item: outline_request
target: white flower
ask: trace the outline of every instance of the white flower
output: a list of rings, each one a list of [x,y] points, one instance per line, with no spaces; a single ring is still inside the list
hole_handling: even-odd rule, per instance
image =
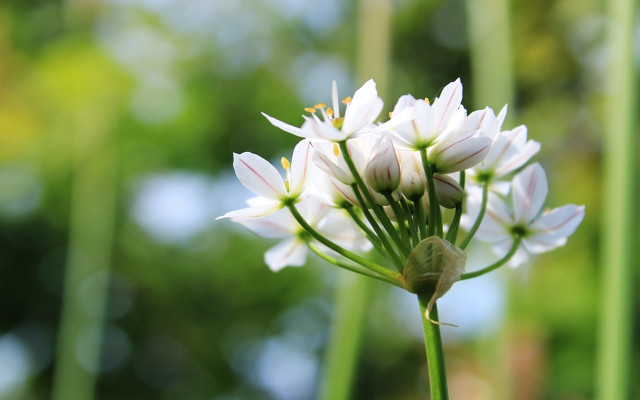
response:
[[[426,179],[419,152],[409,150],[399,151],[401,165],[400,186],[400,190],[405,197],[411,200],[422,197],[425,193],[426,189]]]
[[[497,135],[491,148],[485,159],[468,171],[480,181],[488,179],[497,179],[514,171],[528,162],[530,158],[540,150],[540,143],[533,140],[527,140],[527,130],[526,126],[522,125],[510,131],[502,131]]]
[[[310,239],[288,210],[283,209],[265,217],[248,219],[240,219],[235,221],[257,234],[266,238],[283,239],[280,243],[268,250],[265,254],[265,262],[274,273],[287,266],[301,266],[305,264],[307,253],[306,241]],[[369,250],[371,246],[364,238],[356,226],[341,213],[313,197],[307,197],[296,205],[300,213],[311,226],[319,231],[322,235],[343,247],[350,249],[360,249]]]
[[[411,121],[395,124],[394,129],[400,139],[399,144],[411,149],[427,148],[433,144],[438,138],[447,134],[458,124],[467,112],[461,107],[462,95],[462,86],[459,79],[447,85],[442,91],[440,96],[434,100],[430,105],[427,100],[417,99],[410,95],[403,95],[397,102],[392,114],[391,121],[401,117],[406,112],[410,112]]]
[[[240,154],[234,154],[233,167],[238,178],[245,187],[260,197],[260,201],[254,201],[249,207],[229,212],[216,219],[225,218],[239,219],[261,217],[272,213],[283,207],[285,202],[299,198],[305,192],[311,171],[311,160],[313,150],[308,140],[303,140],[295,147],[290,165],[287,160],[283,158],[283,166],[287,171],[287,179],[283,180],[276,168],[263,158],[255,154],[247,152]]]
[[[364,130],[371,130],[371,125],[378,117],[383,107],[383,101],[377,94],[376,86],[374,80],[369,80],[359,89],[355,93],[352,99],[348,98],[344,101],[347,105],[344,117],[339,117],[339,104],[337,104],[337,88],[334,81],[332,89],[333,109],[328,112],[324,107],[318,107],[323,118],[319,118],[314,110],[310,116],[303,116],[305,121],[301,128],[290,125],[263,113],[270,123],[279,128],[294,135],[315,140],[339,142],[356,136]]]
[[[522,171],[513,178],[511,188],[512,207],[510,210],[500,196],[492,192],[489,193],[488,206],[484,217],[475,237],[481,240],[494,243],[494,251],[501,256],[505,255],[511,247],[514,239],[518,237],[522,237],[522,244],[512,259],[509,264],[515,267],[528,261],[530,254],[536,254],[546,252],[566,244],[567,239],[578,227],[585,215],[585,206],[567,205],[540,213],[547,195],[548,187],[545,172],[539,164],[535,163]],[[474,216],[479,213],[480,201],[479,188],[475,187],[469,192],[468,214],[463,216],[462,225],[467,231],[475,220]]]
[[[450,133],[436,142],[429,152],[429,160],[435,167],[437,172],[446,173],[451,173],[467,169],[477,164],[487,156],[490,150],[493,139],[497,134],[499,127],[497,118],[491,109],[487,107],[483,110],[477,111],[472,113],[468,116]]]
[[[365,170],[365,175],[366,181],[370,188],[376,192],[380,193],[391,192],[397,189],[400,183],[400,166],[392,140],[387,135],[383,135],[378,141],[374,147],[374,153]]]

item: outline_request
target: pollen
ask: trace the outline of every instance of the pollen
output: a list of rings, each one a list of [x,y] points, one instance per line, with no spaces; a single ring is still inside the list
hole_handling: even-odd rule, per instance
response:
[[[314,108],[317,109],[321,109],[326,107],[326,104],[324,103],[318,103],[314,105]]]
[[[315,108],[309,107],[305,107],[304,109],[306,112],[313,113],[316,111]]]
[[[281,160],[281,164],[284,169],[288,171],[291,167],[289,160],[286,157],[282,157]]]
[[[326,111],[327,115],[332,118],[334,115],[333,111],[331,107],[328,107]]]
[[[337,143],[334,143],[333,146],[333,152],[336,157],[338,157],[340,153],[340,151],[339,147]]]
[[[352,99],[350,96],[348,96],[342,100],[343,105],[344,104],[348,104],[347,105],[351,103]]]

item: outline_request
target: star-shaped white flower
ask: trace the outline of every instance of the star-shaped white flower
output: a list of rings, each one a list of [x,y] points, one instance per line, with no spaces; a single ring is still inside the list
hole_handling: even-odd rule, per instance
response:
[[[276,168],[263,158],[255,154],[248,152],[240,154],[234,154],[233,166],[236,174],[241,183],[248,189],[260,197],[251,202],[249,207],[229,212],[219,218],[229,218],[233,219],[262,217],[272,213],[285,206],[287,201],[294,201],[304,194],[312,169],[311,161],[313,150],[308,140],[302,140],[294,149],[291,164],[283,158],[283,166],[287,171],[287,178],[283,180]]]
[[[283,209],[261,218],[241,219],[235,221],[257,234],[265,238],[282,239],[282,241],[265,252],[265,262],[274,273],[287,266],[301,266],[305,264],[307,255],[307,241],[312,239],[305,232],[288,210]],[[315,229],[325,237],[345,248],[354,250],[358,249],[369,250],[371,245],[362,234],[351,220],[347,219],[344,214],[332,208],[315,197],[310,196],[299,202],[296,206],[303,218]]]
[[[378,117],[383,107],[383,100],[377,95],[376,85],[373,80],[368,80],[361,88],[357,90],[352,98],[348,97],[342,102],[346,104],[345,116],[340,118],[340,107],[338,100],[337,87],[334,80],[332,90],[333,108],[325,108],[325,104],[320,104],[313,108],[305,109],[310,112],[310,116],[303,115],[305,121],[301,128],[285,123],[262,112],[271,124],[289,133],[316,141],[323,141],[338,142],[352,138],[366,132],[377,131],[391,127],[389,123],[376,127],[373,123]],[[409,114],[404,113],[405,121]],[[318,110],[323,118],[317,115]],[[400,118],[397,122],[401,122]]]
[[[522,243],[509,264],[515,267],[528,261],[530,254],[536,254],[549,251],[566,244],[568,236],[573,234],[585,216],[585,207],[572,204],[541,212],[548,190],[548,186],[545,172],[539,164],[535,163],[525,169],[513,178],[511,186],[511,209],[498,194],[490,191],[486,213],[478,230],[475,237],[483,241],[494,243],[493,249],[498,255],[503,256],[508,252],[516,238],[522,238]],[[469,230],[480,210],[480,199],[479,188],[473,187],[469,193],[468,212],[462,219],[462,226]]]

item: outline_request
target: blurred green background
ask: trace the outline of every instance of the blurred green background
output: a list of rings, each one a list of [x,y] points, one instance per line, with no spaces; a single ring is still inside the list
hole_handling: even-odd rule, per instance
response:
[[[4,0],[0,5],[0,399],[50,399],[55,379],[75,382],[74,376],[96,376],[98,399],[313,399],[317,394],[332,316],[336,269],[313,258],[304,268],[288,268],[274,275],[263,263],[263,252],[272,244],[215,217],[240,206],[250,194],[237,183],[231,169],[232,152],[250,151],[275,160],[290,153],[296,138],[275,129],[260,114],[261,110],[290,123],[299,123],[303,107],[330,100],[330,82],[335,79],[345,96],[365,81],[355,79],[357,8],[354,2],[335,0],[93,0]],[[599,298],[598,240],[601,181],[603,75],[607,53],[603,3],[593,0],[535,1],[515,0],[510,3],[514,90],[506,128],[527,124],[530,138],[542,142],[542,151],[535,158],[548,170],[551,206],[572,203],[587,205],[587,217],[566,247],[540,257],[528,268],[501,271],[476,280],[457,284],[441,302],[440,317],[461,327],[443,329],[452,399],[588,399],[594,396],[596,333]],[[466,109],[485,107],[471,102],[482,95],[474,92],[466,6],[463,0],[423,1],[392,1],[390,66],[384,114],[403,93],[432,98],[447,83],[460,76],[465,87]],[[418,307],[412,296],[376,283],[371,291],[353,393],[356,399],[424,399],[428,386]],[[73,320],[61,348],[67,349],[67,375],[56,376],[55,360],[64,297]],[[478,267],[491,257],[484,248],[472,248]],[[637,335],[631,358],[636,379],[640,361]],[[90,349],[101,341],[101,357]],[[64,293],[65,281],[77,290]],[[107,299],[99,293],[107,285]]]

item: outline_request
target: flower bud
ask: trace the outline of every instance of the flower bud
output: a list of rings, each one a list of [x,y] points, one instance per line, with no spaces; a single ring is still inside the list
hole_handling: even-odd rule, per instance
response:
[[[423,169],[419,155],[417,152],[409,151],[400,151],[401,162],[400,190],[405,197],[409,199],[415,199],[424,195],[426,187]]]
[[[434,174],[434,184],[439,204],[446,208],[455,208],[463,199],[464,195],[464,191],[460,185],[451,177],[447,175],[438,174]]]
[[[420,242],[408,256],[403,272],[403,277],[406,289],[414,293],[419,293],[426,290],[434,291],[426,309],[427,319],[430,311],[438,298],[442,297],[460,278],[465,269],[466,259],[466,253],[458,247],[436,236],[431,236]]]
[[[385,135],[378,141],[374,147],[374,155],[365,169],[365,177],[370,188],[379,193],[392,192],[400,185],[400,167],[392,141],[389,137]]]

